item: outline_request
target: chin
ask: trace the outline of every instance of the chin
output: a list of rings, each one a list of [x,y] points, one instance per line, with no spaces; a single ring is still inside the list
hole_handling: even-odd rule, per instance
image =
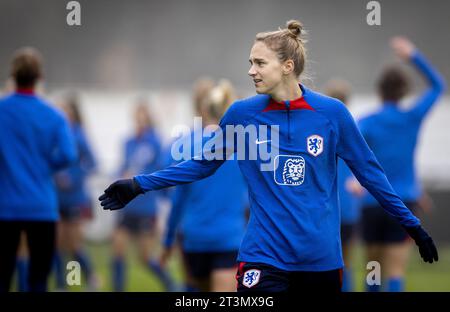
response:
[[[259,87],[255,87],[255,90],[257,94],[266,94],[267,92],[267,90],[263,88]]]

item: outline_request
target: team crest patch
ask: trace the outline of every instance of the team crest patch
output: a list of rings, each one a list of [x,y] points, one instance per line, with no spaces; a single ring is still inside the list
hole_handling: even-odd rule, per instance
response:
[[[243,276],[242,284],[247,287],[250,288],[254,286],[259,283],[261,273],[260,270],[256,269],[246,270]]]
[[[308,153],[309,153],[314,156],[316,156],[320,155],[323,151],[324,141],[322,137],[318,135],[312,135],[307,138],[307,147]]]
[[[276,155],[274,163],[274,178],[275,182],[279,185],[286,185],[297,186],[303,184],[305,175],[306,164],[304,158],[300,156],[292,155]]]

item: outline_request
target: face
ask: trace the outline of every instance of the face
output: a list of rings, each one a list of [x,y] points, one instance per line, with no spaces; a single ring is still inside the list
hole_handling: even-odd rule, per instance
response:
[[[287,175],[291,177],[293,181],[298,181],[301,177],[303,175],[304,167],[304,163],[302,162],[296,163],[290,162],[285,164],[287,165],[289,174]]]
[[[146,107],[142,105],[140,105],[136,108],[135,112],[135,116],[134,114],[136,126],[138,130],[139,131],[144,129],[148,126],[149,120],[149,113]]]
[[[251,50],[249,60],[251,66],[248,73],[253,80],[257,94],[274,94],[277,88],[279,87],[283,80],[285,69],[278,59],[275,52],[269,48],[262,42],[258,41],[253,46]]]

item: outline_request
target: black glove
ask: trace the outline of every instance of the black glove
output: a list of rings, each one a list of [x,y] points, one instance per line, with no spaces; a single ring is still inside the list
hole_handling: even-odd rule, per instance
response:
[[[115,210],[120,209],[127,205],[130,201],[140,194],[145,193],[134,178],[132,179],[125,179],[119,180],[110,185],[98,199],[100,200],[104,210]]]
[[[438,261],[438,254],[437,249],[432,239],[424,229],[420,225],[415,227],[404,227],[405,229],[414,241],[419,248],[419,251],[421,256],[425,262],[433,263],[433,261]]]

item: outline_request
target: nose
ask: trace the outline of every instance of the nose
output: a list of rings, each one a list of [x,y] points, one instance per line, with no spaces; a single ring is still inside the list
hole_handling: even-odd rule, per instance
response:
[[[256,72],[253,65],[252,65],[249,70],[248,73],[248,75],[252,77],[256,75]]]

